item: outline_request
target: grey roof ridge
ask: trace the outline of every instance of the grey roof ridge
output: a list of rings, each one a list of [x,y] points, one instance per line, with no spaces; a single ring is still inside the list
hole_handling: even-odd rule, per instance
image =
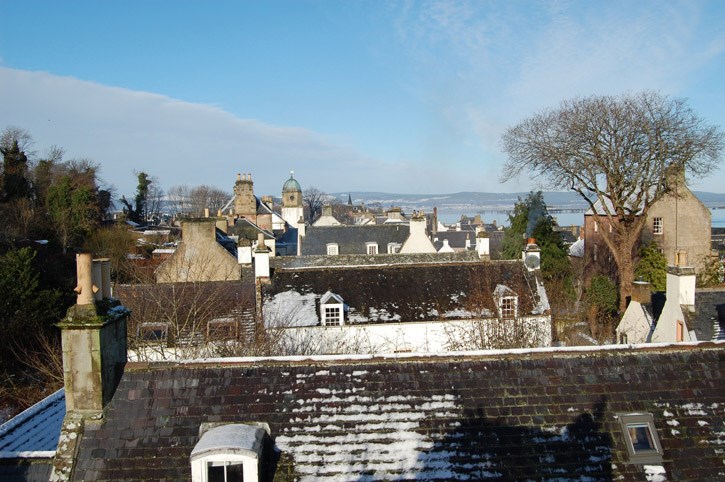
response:
[[[612,353],[650,352],[661,353],[676,351],[709,350],[725,350],[725,341],[706,341],[629,344],[621,344],[586,346],[551,347],[478,350],[451,352],[420,352],[335,355],[298,355],[255,357],[238,357],[142,362],[127,362],[125,370],[159,369],[186,366],[208,367],[213,366],[219,367],[241,365],[280,364],[284,365],[317,363],[324,364],[347,363],[382,363],[392,360],[399,362],[418,362],[425,360],[447,359],[458,361],[465,359],[484,359],[499,360],[503,357],[519,357],[523,355],[529,358],[580,357],[601,352]]]
[[[403,256],[399,254],[392,254],[390,255],[339,255],[333,257],[338,259],[344,257],[365,259],[371,256],[390,256],[393,262],[379,262],[340,264],[331,263],[329,264],[309,264],[298,266],[291,265],[287,266],[282,262],[275,268],[280,271],[298,271],[319,270],[342,269],[361,268],[359,269],[372,268],[391,268],[398,267],[403,268],[429,266],[452,266],[461,265],[486,264],[492,265],[497,264],[522,264],[521,260],[499,260],[461,259],[453,260],[449,259],[433,260],[418,260],[408,261],[401,259],[399,262],[391,257],[399,257]],[[315,255],[321,258],[326,256],[322,255]]]

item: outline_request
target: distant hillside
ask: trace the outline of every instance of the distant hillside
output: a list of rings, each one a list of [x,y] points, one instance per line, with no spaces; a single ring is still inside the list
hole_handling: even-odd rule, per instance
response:
[[[407,212],[418,210],[429,212],[436,206],[439,210],[464,212],[479,211],[507,211],[513,208],[518,199],[526,196],[528,192],[510,193],[463,192],[447,194],[406,194],[371,192],[351,192],[349,193],[334,193],[330,194],[344,203],[348,201],[348,194],[351,196],[354,204],[363,203],[368,206],[395,207],[400,207]],[[552,211],[577,211],[589,209],[587,205],[575,192],[544,192],[544,197],[548,207]],[[707,206],[711,208],[725,208],[725,194],[695,191],[695,195]]]

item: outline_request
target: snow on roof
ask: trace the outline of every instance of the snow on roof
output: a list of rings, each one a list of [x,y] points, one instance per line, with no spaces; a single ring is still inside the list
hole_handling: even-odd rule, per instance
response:
[[[199,441],[195,446],[191,453],[191,461],[215,453],[232,453],[256,457],[258,456],[261,449],[261,442],[264,436],[265,431],[263,428],[245,424],[228,424],[212,428],[203,433]]]
[[[286,327],[301,326],[314,326],[318,324],[318,318],[315,304],[316,296],[314,293],[301,294],[293,289],[276,294],[267,301],[263,305],[264,319],[268,326],[282,324]]]
[[[64,389],[60,389],[0,426],[0,457],[31,457],[36,456],[47,457],[48,453],[56,450],[62,422],[65,415],[65,404]]]
[[[584,256],[585,242],[583,238],[580,238],[570,246],[569,251],[569,256],[577,257],[581,258]]]

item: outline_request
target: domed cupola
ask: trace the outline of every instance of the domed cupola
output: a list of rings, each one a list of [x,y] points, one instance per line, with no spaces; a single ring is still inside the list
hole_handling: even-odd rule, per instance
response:
[[[300,185],[297,180],[293,178],[294,173],[293,170],[290,174],[290,178],[284,183],[282,191],[282,203],[283,207],[302,207],[302,190]]]
[[[292,170],[290,173],[290,178],[284,183],[282,191],[284,195],[284,193],[295,191],[297,192],[301,192],[301,187],[299,183],[293,177],[294,173]]]

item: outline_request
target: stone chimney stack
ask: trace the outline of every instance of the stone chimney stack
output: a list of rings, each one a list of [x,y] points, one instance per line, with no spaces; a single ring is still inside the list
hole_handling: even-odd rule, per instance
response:
[[[259,280],[268,280],[270,275],[270,268],[269,264],[270,250],[265,244],[264,233],[258,233],[258,241],[256,249],[254,251],[254,256],[255,278]]]
[[[298,234],[297,241],[297,256],[301,256],[302,250],[302,246],[303,240],[306,234],[306,226],[304,218],[300,217],[297,223]]]
[[[691,311],[694,310],[695,300],[695,296],[696,278],[694,268],[686,266],[671,266],[667,268],[666,287],[666,294],[667,300],[675,300],[678,304],[687,306]]]
[[[322,209],[322,216],[332,217],[333,216],[332,211],[332,207],[330,203],[324,203]]]
[[[400,250],[400,254],[415,253],[435,253],[436,251],[435,247],[426,234],[426,218],[424,213],[418,212],[414,212],[410,220],[410,233]]]
[[[642,304],[647,304],[651,303],[651,287],[649,282],[636,280],[633,284],[633,290],[631,298],[631,301],[636,301]]]
[[[476,239],[476,250],[480,258],[486,260],[490,260],[490,240],[487,232],[482,230],[478,232]]]
[[[102,413],[103,408],[110,400],[121,377],[126,359],[127,340],[126,335],[128,311],[116,301],[110,299],[110,263],[106,260],[97,260],[94,264],[91,253],[77,254],[77,304],[71,307],[64,318],[57,326],[61,329],[66,408],[67,412],[96,416]],[[93,286],[94,272],[102,287]],[[107,278],[107,288],[102,280]]]

